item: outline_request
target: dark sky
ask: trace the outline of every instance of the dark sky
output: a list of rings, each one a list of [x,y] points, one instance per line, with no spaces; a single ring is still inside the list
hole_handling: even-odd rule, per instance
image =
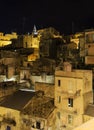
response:
[[[32,31],[34,24],[36,25],[37,29],[39,29],[47,27],[53,27],[59,31],[60,33],[67,34],[74,32],[82,31],[82,30],[94,27],[94,2],[90,0],[48,0],[7,0],[3,0],[1,1],[0,2],[0,31],[7,33],[9,32],[16,31],[19,33],[21,33],[32,32]]]

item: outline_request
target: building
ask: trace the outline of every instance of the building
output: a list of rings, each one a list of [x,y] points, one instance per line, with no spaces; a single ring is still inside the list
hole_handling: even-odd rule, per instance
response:
[[[55,114],[55,109],[54,102],[53,98],[47,97],[46,97],[42,91],[36,91],[38,92],[28,90],[22,91],[24,90],[18,90],[12,94],[2,99],[4,100],[0,101],[0,129],[5,130],[3,129],[10,130],[29,130],[27,129],[36,130],[40,130],[38,129],[45,130],[54,130]]]
[[[34,49],[34,53],[29,55],[28,56],[28,61],[36,61],[34,60],[39,59],[40,55],[39,57],[39,45],[40,39],[40,35],[39,35],[35,25],[34,26],[32,33],[33,34],[30,34],[24,35],[23,44],[24,48],[33,48]]]
[[[62,37],[59,33],[58,31],[51,27],[47,28],[46,28],[42,30],[39,30],[40,38],[40,57],[46,57],[52,59],[58,58],[57,57],[58,55],[57,51],[58,53],[58,48],[60,45],[61,44],[64,42]]]
[[[92,119],[84,123],[80,126],[73,129],[74,130],[91,130],[89,129],[93,130],[94,128],[94,119]]]
[[[94,63],[94,50],[93,52],[94,48],[94,29],[89,29],[84,31],[84,35],[80,37],[80,57],[82,57],[82,58],[85,62],[86,65],[93,65]]]
[[[32,130],[54,130],[55,128],[55,127],[54,123],[56,119],[55,116],[55,109],[54,102],[53,98],[52,98],[45,96],[43,92],[41,91],[36,92],[36,95],[32,98],[31,102],[28,102],[30,103],[25,106],[27,107],[24,107],[21,113],[21,115],[23,122],[22,129],[25,130],[31,129]]]
[[[1,129],[4,130],[4,129],[9,130],[21,130],[20,126],[21,127],[20,111],[22,110],[22,109],[26,104],[27,102],[28,104],[28,100],[29,102],[34,95],[34,92],[30,92],[20,91],[21,90],[17,91],[14,93],[4,98],[0,103],[0,115]]]
[[[85,112],[87,108],[89,103],[93,104],[93,99],[92,82],[92,71],[90,70],[72,70],[71,65],[68,63],[66,63],[63,67],[63,69],[59,69],[59,67],[55,72],[55,105],[57,109],[57,121],[56,119],[57,129],[59,130],[63,129],[67,130],[71,130],[76,127],[82,124],[85,120],[83,120],[83,115]]]
[[[80,32],[73,35],[70,35],[70,42],[72,42],[76,44],[78,50],[79,48],[79,37],[83,36],[83,34],[84,33]]]
[[[6,81],[10,80],[19,81],[19,71],[18,73],[20,64],[20,59],[19,54],[15,52],[2,50],[0,53],[0,76],[2,77],[0,81]]]
[[[17,39],[18,36],[17,35],[15,32],[13,32],[10,34],[5,34],[4,36],[4,33],[0,32],[0,47],[4,47],[4,46],[12,44],[12,39]]]
[[[36,82],[35,85],[35,91],[43,91],[46,97],[49,97],[54,98],[54,90],[55,92],[54,88],[54,84],[52,83],[46,83],[40,82]]]

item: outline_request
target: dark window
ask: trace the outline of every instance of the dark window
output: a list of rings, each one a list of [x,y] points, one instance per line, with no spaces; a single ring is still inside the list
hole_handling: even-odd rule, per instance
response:
[[[28,62],[27,67],[30,67],[30,64]]]
[[[59,79],[58,81],[58,86],[62,85],[61,84],[61,81]]]
[[[25,43],[26,45],[26,49],[27,47],[27,42]]]
[[[68,98],[68,105],[69,107],[73,107],[73,99],[72,98]]]
[[[39,129],[40,129],[40,122],[36,122],[36,128]]]
[[[11,127],[9,126],[7,126],[6,130],[11,130]]]

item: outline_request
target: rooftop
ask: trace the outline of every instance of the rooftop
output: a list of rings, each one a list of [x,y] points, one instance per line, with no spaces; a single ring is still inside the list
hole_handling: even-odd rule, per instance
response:
[[[52,98],[46,97],[43,93],[42,91],[38,91],[38,93],[34,96],[29,104],[22,110],[22,114],[29,115],[33,116],[47,119],[47,118],[50,114],[55,108],[54,103],[54,99]]]
[[[23,91],[19,90],[10,95],[4,98],[4,99],[1,103],[0,101],[0,106],[9,108],[18,110],[22,110],[22,109],[32,98],[35,94],[35,92],[31,91]]]

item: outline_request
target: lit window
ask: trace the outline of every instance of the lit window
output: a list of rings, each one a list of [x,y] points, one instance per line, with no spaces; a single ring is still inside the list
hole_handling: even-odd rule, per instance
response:
[[[58,86],[62,85],[61,84],[61,81],[59,79],[58,81]]]
[[[68,98],[68,105],[69,107],[73,107],[73,99],[72,98]]]

